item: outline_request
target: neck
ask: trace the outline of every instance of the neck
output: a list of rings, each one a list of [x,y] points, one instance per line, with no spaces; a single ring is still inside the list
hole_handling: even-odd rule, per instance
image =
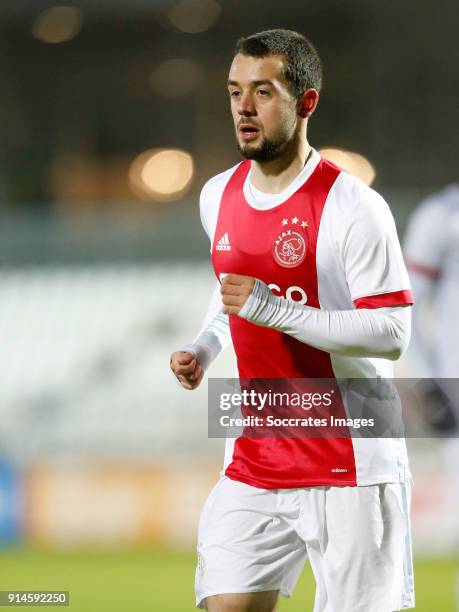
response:
[[[312,150],[306,138],[301,138],[300,140],[294,139],[290,142],[287,148],[280,158],[267,162],[262,162],[252,161],[251,170],[251,182],[255,188],[266,193],[279,193],[284,190],[301,171],[304,167],[310,155]]]

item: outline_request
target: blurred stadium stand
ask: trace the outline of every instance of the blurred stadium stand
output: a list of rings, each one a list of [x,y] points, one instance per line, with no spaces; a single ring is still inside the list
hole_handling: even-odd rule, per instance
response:
[[[0,326],[5,350],[1,352],[0,375],[1,447],[18,460],[32,459],[57,453],[90,456],[162,457],[164,453],[193,454],[197,439],[205,436],[206,406],[201,393],[188,394],[185,407],[171,391],[173,381],[167,367],[171,347],[180,346],[198,324],[212,285],[208,271],[204,267],[143,265],[61,266],[2,271],[0,275]]]

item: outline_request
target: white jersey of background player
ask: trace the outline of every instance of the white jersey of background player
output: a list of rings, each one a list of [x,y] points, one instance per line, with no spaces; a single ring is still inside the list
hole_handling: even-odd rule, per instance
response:
[[[412,339],[409,355],[416,376],[433,380],[427,381],[425,386],[427,393],[435,393],[441,390],[440,403],[434,402],[434,409],[440,408],[445,400],[450,408],[444,413],[428,415],[433,423],[443,422],[443,432],[450,438],[444,441],[442,448],[445,468],[453,484],[453,503],[456,508],[459,503],[459,438],[459,318],[457,314],[459,299],[459,183],[448,186],[429,197],[416,208],[410,220],[405,236],[404,245],[405,259],[410,274],[415,303],[413,311],[413,326]],[[455,527],[455,536],[459,542],[459,517]],[[430,308],[430,316],[425,312]]]
[[[459,301],[459,184],[452,184],[422,202],[412,215],[405,235],[404,244],[405,259],[411,279],[416,305],[413,311],[413,331],[410,351],[415,361],[417,375],[421,377],[445,377],[457,378],[459,371],[459,319],[457,312]],[[427,332],[422,310],[427,303],[432,307],[431,319],[434,323]]]

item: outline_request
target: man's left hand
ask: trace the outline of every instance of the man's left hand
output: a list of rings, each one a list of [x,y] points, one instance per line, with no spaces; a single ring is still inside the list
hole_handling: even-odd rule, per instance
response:
[[[255,285],[255,278],[236,274],[228,274],[222,279],[221,290],[223,306],[223,312],[226,314],[233,314],[238,315],[249,297],[250,296]]]

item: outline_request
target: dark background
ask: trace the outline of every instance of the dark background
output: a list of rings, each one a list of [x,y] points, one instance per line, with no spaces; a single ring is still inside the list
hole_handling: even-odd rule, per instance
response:
[[[0,212],[2,219],[0,256],[12,263],[23,260],[84,257],[135,258],[166,256],[160,234],[183,242],[183,234],[175,235],[177,225],[194,226],[191,251],[199,256],[208,252],[200,241],[196,204],[204,180],[238,161],[227,98],[226,78],[236,38],[276,26],[295,29],[307,35],[319,50],[324,66],[324,85],[318,110],[310,124],[310,141],[313,146],[338,146],[364,154],[377,169],[375,187],[387,197],[402,230],[410,210],[423,195],[457,179],[458,67],[457,39],[459,6],[455,0],[394,2],[319,0],[281,2],[270,0],[221,0],[220,12],[212,27],[200,33],[184,33],[172,24],[169,15],[177,2],[87,0],[71,4],[82,10],[82,29],[75,38],[60,44],[46,44],[32,36],[33,23],[52,2],[3,0],[0,5]],[[144,150],[159,147],[184,149],[193,156],[196,171],[190,191],[176,203],[140,205],[125,180],[131,161]],[[202,71],[197,85],[181,97],[171,98],[150,87],[150,75],[163,61],[173,58],[192,59]],[[108,228],[102,237],[98,223]],[[91,172],[76,171],[87,164]],[[170,83],[182,77],[170,74]]]

